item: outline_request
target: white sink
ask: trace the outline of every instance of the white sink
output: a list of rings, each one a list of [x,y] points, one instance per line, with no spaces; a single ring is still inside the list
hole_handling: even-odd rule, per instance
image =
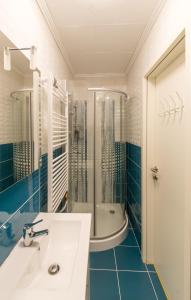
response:
[[[24,247],[21,239],[16,246],[7,259],[0,268],[0,292],[2,300],[41,300],[45,299],[64,300],[86,300],[86,292],[88,261],[89,245],[91,221],[91,214],[58,214],[40,213],[36,220],[43,218],[43,222],[35,226],[34,230],[49,229],[49,235],[41,237],[36,239],[32,246],[28,247]],[[48,273],[48,268],[53,264],[58,264],[60,268],[59,272],[53,276]]]

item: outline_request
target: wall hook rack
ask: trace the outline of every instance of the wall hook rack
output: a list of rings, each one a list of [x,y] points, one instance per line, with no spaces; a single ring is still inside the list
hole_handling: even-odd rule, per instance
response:
[[[176,90],[176,94],[179,101],[180,102],[180,106],[178,108],[178,112],[182,112],[184,108],[183,100],[178,92]]]
[[[172,95],[167,96],[169,97],[167,98],[162,98],[164,99],[160,100],[160,104],[162,107],[162,111],[158,114],[160,117],[164,117],[172,115],[175,115],[177,113],[182,113],[183,109],[184,109],[183,100],[177,91],[176,90],[174,98]],[[178,98],[178,102],[177,100]]]

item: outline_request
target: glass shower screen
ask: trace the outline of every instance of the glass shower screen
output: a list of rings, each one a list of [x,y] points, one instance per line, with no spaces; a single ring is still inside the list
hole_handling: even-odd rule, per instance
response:
[[[125,132],[125,121],[126,95],[118,91],[102,90],[97,89],[89,91],[89,97],[87,101],[76,101],[71,104],[70,110],[71,114],[70,129],[71,133],[70,138],[70,167],[70,197],[72,201],[72,212],[91,212],[93,217],[92,238],[97,239],[109,237],[117,233],[125,225],[125,206],[126,184],[126,155]]]

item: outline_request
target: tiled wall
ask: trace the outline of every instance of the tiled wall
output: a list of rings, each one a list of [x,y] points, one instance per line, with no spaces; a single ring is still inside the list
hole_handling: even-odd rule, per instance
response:
[[[116,202],[119,203],[120,203],[120,193],[121,187],[120,180],[121,182],[120,165],[120,144],[119,142],[115,142],[115,182],[116,198]]]
[[[24,75],[14,69],[8,72],[4,70],[3,63],[3,53],[1,48],[0,55],[0,192],[11,185],[13,182],[13,144],[14,136],[13,113],[13,105],[14,101],[10,96],[12,92],[20,89],[24,87]],[[0,38],[0,42],[2,46],[5,43],[3,34],[1,33]]]
[[[39,169],[30,175],[24,178],[11,186],[4,191],[0,193],[0,264],[4,261],[22,235],[22,230],[25,223],[32,222],[40,210],[40,197],[39,180],[40,182],[39,173]]]
[[[139,246],[141,246],[141,147],[138,146],[130,143],[126,143],[127,165],[127,209],[128,215],[132,224]]]
[[[14,135],[13,114],[13,103],[14,103],[10,96],[12,92],[27,87],[25,86],[24,85],[24,76],[20,73],[14,70],[12,70],[8,72],[4,70],[3,65],[3,54],[1,50],[0,53],[0,145],[13,143]],[[4,41],[0,40],[1,46],[4,44]],[[0,38],[1,40],[3,36],[1,33]]]
[[[115,198],[116,203],[124,203],[125,205],[126,197],[126,190],[127,186],[126,177],[126,168],[125,163],[126,165],[126,158],[123,156],[126,155],[126,144],[122,142],[115,142],[115,184],[116,196],[116,200]]]
[[[4,261],[22,235],[22,230],[25,223],[32,222],[34,218],[35,218],[39,211],[47,211],[47,192],[48,184],[47,177],[48,167],[47,154],[43,154],[41,158],[41,166],[40,170],[35,171],[30,175],[17,182],[2,192],[0,192],[0,264]],[[11,153],[11,149],[10,145],[6,146],[0,146],[0,160],[6,160]],[[62,153],[62,148],[54,149],[53,157],[55,158]]]
[[[21,0],[18,5],[15,1],[3,0],[0,3],[0,27],[2,32],[18,47],[36,45],[38,53],[38,67],[42,72],[43,76],[47,76],[47,72],[51,72],[58,78],[63,79],[72,77],[72,75],[45,21],[38,7],[36,1],[31,1]],[[42,198],[46,199],[47,188],[42,184],[46,182],[46,158],[44,158],[43,166],[45,174],[41,174],[43,179],[40,187],[40,171],[36,171],[31,175],[25,178],[6,189],[4,192],[0,192],[0,265],[9,254],[22,234],[22,230],[24,223],[32,221],[39,211],[40,205],[40,193]],[[7,79],[13,72],[3,72],[3,79],[0,73],[0,95],[1,99],[0,108],[0,144],[12,143],[13,139],[11,135],[13,131],[11,119],[12,107],[12,102],[7,100],[7,95],[10,95],[9,89],[16,90],[23,87],[23,81],[21,86],[17,84],[18,80],[16,80],[15,75],[11,77],[11,82],[7,83]],[[3,65],[2,56],[0,62],[1,70]],[[3,160],[0,153],[0,161]],[[1,94],[5,92],[6,95]]]
[[[11,143],[7,144],[4,144],[0,145],[0,192],[7,188],[8,187],[13,184],[13,144]]]
[[[25,87],[24,82],[24,77],[18,72],[15,69],[8,72],[3,69],[3,54],[0,50],[0,127],[0,264],[4,261],[19,239],[22,235],[22,231],[24,223],[32,221],[39,211],[40,196],[39,191],[39,170],[30,175],[15,183],[14,184],[13,169],[13,144],[14,136],[13,113],[13,101],[10,97],[11,92]]]
[[[47,207],[48,191],[48,156],[47,154],[43,154],[41,157],[40,177],[40,209],[42,212],[46,212],[47,211]]]

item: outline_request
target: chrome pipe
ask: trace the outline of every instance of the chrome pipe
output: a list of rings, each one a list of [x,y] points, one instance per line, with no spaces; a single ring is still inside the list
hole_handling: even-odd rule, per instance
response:
[[[127,94],[125,92],[118,90],[110,88],[105,88],[99,87],[101,88],[97,87],[99,88],[88,88],[88,91],[92,91],[96,92],[100,91],[101,92],[113,92],[117,93],[122,94],[128,98]]]
[[[33,92],[33,89],[29,89],[31,88],[27,89],[22,89],[11,92],[10,95],[12,98],[16,99],[18,98],[14,95],[17,93],[31,92]]]

